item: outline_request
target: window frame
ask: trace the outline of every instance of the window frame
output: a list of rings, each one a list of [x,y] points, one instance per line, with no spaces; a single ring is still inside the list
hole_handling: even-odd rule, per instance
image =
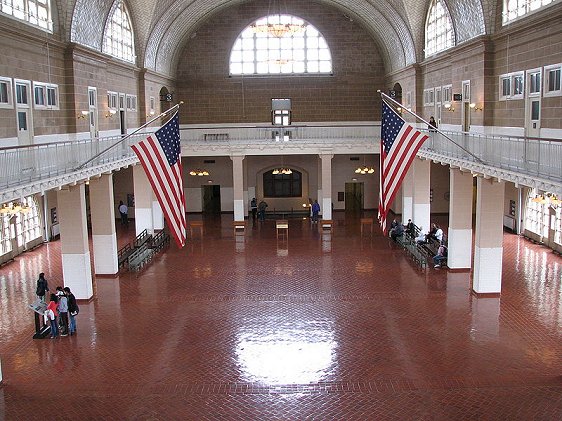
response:
[[[22,0],[24,9],[23,11],[16,11],[12,0],[9,5],[8,2],[4,0],[0,1],[0,14],[47,32],[53,34],[52,9],[51,1],[47,0],[44,4],[37,0]],[[39,9],[45,9],[46,17],[45,19],[39,19],[40,14]],[[30,11],[30,4],[35,5],[36,15]],[[38,22],[44,22],[43,26]],[[35,18],[36,22],[33,21]]]
[[[0,108],[5,109],[13,109],[13,103],[12,78],[0,76],[0,84],[6,86],[6,92],[7,102],[0,102]]]
[[[499,76],[498,91],[498,101],[517,100],[524,99],[525,95],[525,73],[523,70],[514,72],[503,74]],[[521,93],[516,94],[515,91],[517,78],[522,78],[522,88]],[[509,92],[507,95],[504,90],[504,81],[508,81]]]
[[[544,90],[544,97],[562,96],[562,63],[552,65],[544,66],[543,86]],[[549,73],[553,71],[558,71],[559,73],[558,81],[559,83],[558,89],[550,90],[549,87],[551,75]]]
[[[109,91],[107,92],[108,100],[108,109],[117,110],[118,110],[118,92],[113,91]]]
[[[107,54],[119,60],[134,64],[137,57],[135,53],[135,33],[132,22],[131,14],[124,0],[116,0],[107,17],[103,33],[103,42],[102,51]],[[118,11],[121,16],[120,22],[114,18]]]
[[[444,0],[431,0],[428,7],[424,27],[424,55],[426,59],[443,51],[453,48],[456,44],[456,36],[454,27],[450,12]],[[443,8],[443,15],[439,16],[433,11],[439,7]],[[435,25],[434,34],[431,25]],[[430,20],[435,17],[435,21]],[[444,39],[443,45],[439,45],[443,42]]]
[[[442,104],[448,104],[452,103],[452,98],[453,100],[452,93],[452,84],[447,84],[449,85],[443,85],[442,88]]]
[[[513,0],[516,4],[516,9],[510,12],[509,7],[510,0],[504,0],[502,7],[502,25],[504,26],[515,21],[542,10],[547,7],[551,6],[556,3],[556,0],[517,0]],[[534,9],[531,8],[540,1],[540,5]],[[510,15],[515,15],[511,18]],[[546,3],[543,5],[543,1]]]
[[[33,94],[32,84],[30,80],[17,79],[13,79],[14,86],[14,90],[15,102],[16,108],[25,109],[31,109],[30,99],[32,103],[34,101]],[[31,92],[26,92],[25,98],[27,102],[25,103],[20,103],[18,100],[18,86],[24,86],[26,90],[31,90]]]
[[[527,97],[532,98],[541,97],[543,85],[542,68],[538,68],[530,69],[526,71],[526,81],[527,85],[526,88],[528,88],[528,92]],[[532,80],[534,75],[539,75],[539,85],[537,90],[531,91],[533,89],[533,85]]]
[[[424,97],[424,106],[434,106],[435,102],[435,88],[427,88],[429,89],[424,89],[423,93]]]
[[[52,110],[60,110],[59,101],[59,96],[58,85],[50,83],[41,82],[33,81],[32,85],[33,97],[33,103],[35,109],[43,110],[47,109]],[[55,105],[49,104],[49,91],[54,91]],[[37,99],[37,89],[41,89],[42,91],[41,97],[42,97],[43,104],[38,104]]]
[[[127,111],[131,111],[136,112],[137,110],[137,97],[136,95],[126,94],[126,107]]]

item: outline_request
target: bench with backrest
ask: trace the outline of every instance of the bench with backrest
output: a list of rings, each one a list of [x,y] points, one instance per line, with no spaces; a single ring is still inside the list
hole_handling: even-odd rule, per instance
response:
[[[123,267],[128,261],[128,257],[134,250],[129,242],[124,247],[118,250],[118,267]]]
[[[170,243],[170,236],[163,230],[153,236],[149,247],[153,249],[157,254],[159,252]]]
[[[145,228],[140,234],[136,236],[134,243],[134,247],[137,248],[142,246],[148,242],[150,242],[152,238],[152,235],[148,233],[148,232]]]
[[[128,260],[128,264],[129,270],[140,271],[145,265],[151,261],[155,253],[154,249],[149,248],[147,242],[141,246],[137,248],[129,255]]]

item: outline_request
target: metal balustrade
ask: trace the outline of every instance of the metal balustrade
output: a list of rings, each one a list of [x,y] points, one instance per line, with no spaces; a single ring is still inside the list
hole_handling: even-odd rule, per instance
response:
[[[422,146],[421,150],[432,152],[442,156],[476,162],[475,155],[485,165],[552,181],[556,183],[562,183],[562,141],[508,136],[491,136],[480,134],[456,132],[442,132],[454,141],[457,145],[438,132],[429,132],[430,138]],[[471,152],[474,156],[469,155],[466,151]]]
[[[97,167],[104,167],[103,172],[119,168],[119,162],[134,163],[136,159],[130,145],[145,137],[149,133],[137,133],[78,170],[78,167],[102,151],[121,142],[120,136],[7,148],[0,148],[0,193],[43,180],[67,174],[74,174],[76,179],[87,169],[89,174],[95,173]],[[430,137],[420,151],[444,163],[452,163],[452,160],[476,163],[486,166],[551,181],[562,189],[562,141],[553,140],[454,132],[443,132],[470,154],[457,146],[440,133],[430,131]],[[184,154],[193,147],[219,146],[224,149],[244,147],[249,150],[267,145],[299,148],[299,153],[307,153],[306,147],[335,148],[342,145],[362,145],[367,153],[378,153],[377,142],[380,138],[380,124],[365,124],[270,126],[204,126],[198,127],[190,126],[181,128],[181,137]],[[12,196],[5,194],[4,199]]]

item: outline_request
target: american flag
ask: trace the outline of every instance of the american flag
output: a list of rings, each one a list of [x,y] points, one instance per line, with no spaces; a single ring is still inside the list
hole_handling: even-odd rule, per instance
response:
[[[422,144],[428,137],[403,120],[388,104],[383,101],[382,106],[382,116],[380,168],[379,220],[383,232],[386,236],[386,223],[387,213],[413,160]]]
[[[180,248],[185,245],[186,235],[185,200],[183,188],[181,155],[178,112],[163,126],[152,135],[132,146],[143,167],[168,223],[171,232]]]

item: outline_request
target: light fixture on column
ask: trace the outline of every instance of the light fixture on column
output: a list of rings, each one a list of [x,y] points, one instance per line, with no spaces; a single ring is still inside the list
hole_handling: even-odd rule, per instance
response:
[[[469,106],[472,110],[477,111],[481,111],[484,109],[480,106],[476,106],[478,105],[475,103],[470,103]]]
[[[364,157],[364,161],[363,166],[359,166],[359,167],[355,169],[355,173],[364,175],[365,174],[372,174],[376,172],[375,168],[367,166],[365,162],[365,155]]]
[[[270,0],[268,6],[268,14],[265,18],[259,19],[250,26],[255,34],[264,33],[277,38],[282,38],[288,35],[292,35],[305,30],[306,24],[301,20],[288,15],[286,4],[285,7],[285,14],[281,14],[281,9],[280,0]],[[272,7],[273,2],[273,9],[277,9],[277,13],[270,14]]]

